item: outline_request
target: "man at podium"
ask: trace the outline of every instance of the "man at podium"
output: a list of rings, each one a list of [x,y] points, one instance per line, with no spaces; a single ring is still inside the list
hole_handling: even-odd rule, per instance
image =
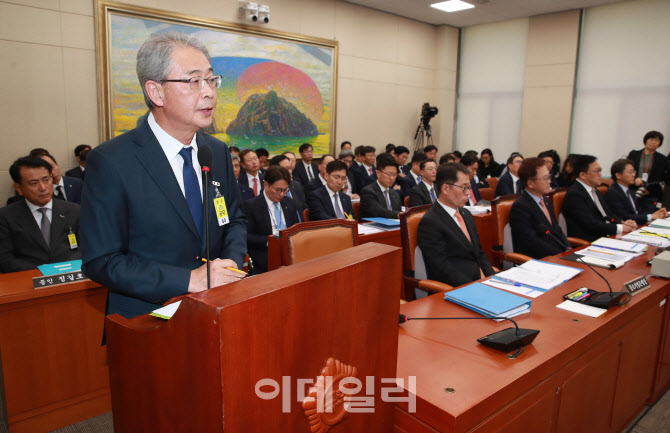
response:
[[[211,287],[236,281],[245,275],[233,269],[240,267],[246,252],[246,234],[245,219],[240,208],[241,201],[227,145],[201,131],[212,123],[222,77],[214,74],[207,48],[193,36],[171,32],[152,35],[140,48],[137,57],[137,73],[150,114],[139,122],[137,128],[102,144],[87,155],[87,176],[83,196],[81,219],[83,271],[88,277],[109,288],[107,311],[129,318],[152,311],[171,298],[189,292],[198,292],[207,289],[206,268],[202,260],[205,245],[204,218],[209,218],[210,238],[211,276]],[[200,146],[210,147],[212,156],[209,196],[203,198],[202,173],[197,155]],[[226,216],[217,218],[214,206],[220,207],[220,197],[225,200]],[[209,211],[203,212],[203,199]]]

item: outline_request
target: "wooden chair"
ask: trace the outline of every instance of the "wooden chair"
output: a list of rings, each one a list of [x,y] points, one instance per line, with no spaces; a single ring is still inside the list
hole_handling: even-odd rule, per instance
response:
[[[490,187],[486,188],[480,188],[479,191],[481,198],[481,199],[491,201],[496,197],[494,197],[495,189],[493,188]]]
[[[515,264],[523,264],[532,258],[523,254],[513,252],[513,246],[511,233],[511,229],[509,225],[509,216],[513,202],[521,195],[517,194],[500,196],[491,202],[491,210],[494,222],[495,232],[494,236],[493,255],[497,260],[498,267],[503,266],[507,262]]]
[[[602,178],[601,181],[601,185],[606,185],[609,189],[613,183],[613,179],[609,178]]]
[[[360,207],[360,201],[356,201],[358,202],[352,202],[352,206],[356,221],[360,221],[359,211]]]
[[[555,189],[546,196],[551,199],[554,207],[554,211],[558,221],[559,225],[566,236],[568,240],[572,247],[579,247],[591,245],[589,242],[579,238],[567,236],[567,225],[564,217],[562,214],[562,205],[566,194],[569,188],[568,187],[564,187]]]
[[[607,191],[609,187],[610,186],[606,184],[602,184],[597,187],[597,188],[600,193],[604,195]]]
[[[426,279],[425,268],[421,254],[417,244],[417,231],[419,223],[426,211],[433,206],[429,204],[410,208],[406,211],[399,214],[401,239],[403,254],[403,276],[405,292],[404,296],[406,300],[410,301],[415,299],[414,289],[419,288],[428,292],[433,293],[445,292],[453,289],[453,287],[437,281]]]
[[[302,213],[302,222],[308,222],[310,221],[309,216],[309,209],[304,209]]]
[[[341,219],[303,222],[283,230],[279,234],[281,254],[281,263],[286,266],[301,262],[352,247],[358,245],[358,225],[356,221]]]
[[[490,188],[495,192],[499,178],[495,177],[491,177],[486,179],[485,179],[488,183]],[[480,188],[480,192],[481,194],[481,190]]]
[[[404,206],[407,208],[408,208],[411,206],[409,205],[410,197],[408,196],[406,196],[403,201]]]

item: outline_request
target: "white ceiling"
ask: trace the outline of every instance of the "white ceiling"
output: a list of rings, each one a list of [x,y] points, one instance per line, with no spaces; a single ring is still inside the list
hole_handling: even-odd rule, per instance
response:
[[[544,14],[584,8],[620,2],[624,0],[463,0],[475,5],[475,8],[453,13],[446,13],[430,7],[429,5],[443,0],[345,0],[345,1],[434,25],[448,25],[456,27],[463,27],[474,25]]]

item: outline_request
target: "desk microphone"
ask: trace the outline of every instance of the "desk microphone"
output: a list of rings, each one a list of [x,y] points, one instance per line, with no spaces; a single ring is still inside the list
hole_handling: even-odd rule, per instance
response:
[[[508,320],[514,324],[515,328],[508,328],[482,337],[477,340],[482,345],[507,353],[525,346],[532,343],[540,331],[531,329],[520,329],[515,321],[507,317],[437,317],[433,318],[421,317],[417,317],[411,318],[400,313],[399,318],[399,325],[411,320],[472,320],[501,319]],[[519,355],[522,350],[509,357],[513,358]]]
[[[199,146],[197,155],[199,164],[201,166],[203,187],[203,214],[205,221],[205,257],[207,260],[206,264],[207,268],[207,289],[211,289],[210,278],[210,247],[209,224],[208,209],[207,202],[209,197],[208,192],[209,179],[211,174],[212,153],[210,147],[205,145]]]
[[[590,305],[599,308],[607,309],[612,306],[617,305],[622,305],[624,304],[619,302],[622,298],[630,295],[625,292],[613,292],[612,288],[608,280],[603,276],[594,268],[590,264],[583,260],[581,256],[577,255],[570,245],[565,243],[553,234],[547,225],[541,224],[538,228],[538,233],[541,235],[548,235],[558,242],[562,246],[568,249],[576,258],[580,262],[584,264],[606,282],[609,289],[609,293],[605,292],[599,292],[591,296],[584,304]],[[608,269],[616,269],[616,267],[612,264]]]

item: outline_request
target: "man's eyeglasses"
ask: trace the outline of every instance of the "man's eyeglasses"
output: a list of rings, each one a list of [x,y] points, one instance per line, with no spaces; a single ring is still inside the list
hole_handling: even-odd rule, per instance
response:
[[[391,173],[379,170],[379,172],[384,174],[385,175],[389,178],[393,178],[397,177],[397,172],[393,173]]]
[[[220,88],[222,81],[222,77],[219,75],[214,75],[207,78],[199,77],[195,77],[188,79],[169,79],[161,80],[161,82],[173,82],[188,83],[191,90],[196,91],[201,91],[204,89],[205,83],[208,83],[211,88]]]
[[[535,178],[530,178],[530,180],[538,181],[540,180],[545,181],[549,181],[551,180],[551,176],[549,175],[547,175],[541,178],[533,177]]]
[[[275,193],[279,195],[286,194],[289,190],[289,188],[284,189],[280,188],[271,188]]]
[[[336,182],[343,181],[348,177],[346,176],[336,175],[332,175],[332,174],[328,176],[336,181]]]
[[[461,188],[466,195],[472,190],[471,186],[467,185],[461,185],[451,184],[447,184],[456,187]]]

